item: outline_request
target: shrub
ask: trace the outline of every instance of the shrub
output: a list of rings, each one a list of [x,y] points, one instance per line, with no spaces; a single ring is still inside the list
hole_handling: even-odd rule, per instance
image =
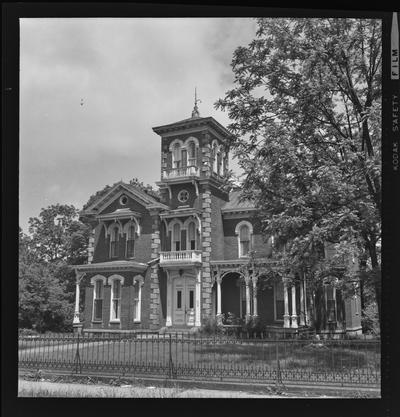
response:
[[[200,329],[200,333],[203,334],[210,335],[221,334],[223,333],[223,329],[221,325],[218,322],[216,318],[206,318],[203,322],[203,323]]]

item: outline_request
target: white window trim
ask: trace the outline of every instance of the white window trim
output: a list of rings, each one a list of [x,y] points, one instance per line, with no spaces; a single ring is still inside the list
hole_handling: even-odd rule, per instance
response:
[[[135,220],[131,220],[125,224],[123,228],[123,233],[124,233],[126,238],[125,241],[125,258],[127,258],[128,242],[128,234],[130,226],[132,226],[133,225],[135,230],[134,233],[133,239],[136,243],[136,238],[135,234],[138,234],[137,230],[137,221]],[[134,247],[133,256],[128,259],[130,259],[135,257],[136,245],[134,242]]]
[[[253,228],[252,224],[248,221],[241,221],[236,225],[235,230],[235,234],[237,235],[238,251],[238,257],[241,258],[245,258],[249,256],[247,255],[243,255],[241,254],[240,235],[240,230],[242,226],[247,226],[249,227],[250,239],[250,246],[249,250],[250,252],[253,248]]]
[[[168,231],[172,232],[171,233],[171,251],[175,251],[175,249],[173,249],[173,243],[175,242],[174,237],[174,228],[175,224],[179,224],[180,226],[180,231],[179,242],[182,243],[182,239],[181,238],[182,234],[181,233],[184,228],[184,225],[181,220],[175,219],[172,221],[171,221],[168,227]],[[180,244],[180,247],[182,247],[182,244]]]
[[[138,298],[137,296],[138,302],[138,317],[134,317],[133,319],[134,323],[140,323],[141,321],[141,317],[142,297],[142,289],[144,282],[143,277],[139,275],[133,278],[133,287],[135,288],[136,281],[138,284]],[[136,298],[134,298],[135,301]],[[134,313],[135,315],[135,310]],[[134,296],[135,297],[135,293]]]
[[[101,275],[96,275],[92,277],[90,281],[91,285],[93,285],[93,291],[92,310],[92,322],[103,322],[103,311],[102,314],[102,319],[100,320],[95,319],[94,315],[95,311],[96,282],[98,281],[102,281],[103,283],[103,297],[102,299],[104,303],[104,288],[107,282],[107,278]]]
[[[119,242],[121,235],[122,230],[121,223],[118,221],[110,224],[110,225],[108,228],[107,232],[110,237],[109,248],[109,259],[115,258],[119,256],[113,257],[112,258],[111,249],[111,243],[114,242],[114,240],[112,240],[113,233],[112,235],[112,233],[114,229],[118,229],[118,240],[115,241],[115,242]]]
[[[117,318],[113,318],[113,285],[114,281],[119,280],[120,282],[120,296],[119,301],[120,299],[119,308],[119,317],[121,317],[121,313],[122,293],[122,287],[124,283],[124,277],[119,275],[113,275],[108,278],[109,285],[111,286],[110,293],[110,323],[120,323],[120,318],[116,319]]]
[[[189,226],[192,222],[194,224],[195,242],[195,248],[194,250],[197,250],[197,233],[198,227],[197,223],[194,219],[190,218],[184,222],[184,228],[186,231],[186,246],[187,250],[191,250],[193,249],[189,249],[190,247],[189,230]]]

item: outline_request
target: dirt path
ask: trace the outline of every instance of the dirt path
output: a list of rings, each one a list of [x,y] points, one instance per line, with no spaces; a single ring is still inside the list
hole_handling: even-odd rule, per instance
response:
[[[216,390],[204,389],[166,388],[147,386],[135,386],[129,385],[117,387],[106,385],[93,385],[69,383],[62,383],[43,381],[30,381],[19,379],[18,388],[18,397],[82,397],[133,398],[288,398],[288,396],[257,393],[253,393],[241,391]]]

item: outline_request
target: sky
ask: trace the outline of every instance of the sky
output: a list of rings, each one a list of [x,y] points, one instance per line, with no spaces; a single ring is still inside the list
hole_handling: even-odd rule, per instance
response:
[[[255,36],[256,20],[245,18],[158,18],[91,19],[21,18],[20,49],[20,116],[19,215],[20,225],[27,234],[29,217],[38,216],[41,209],[53,204],[72,204],[80,210],[94,192],[121,180],[126,182],[135,177],[147,184],[153,184],[160,179],[160,137],[152,131],[152,127],[175,122],[190,117],[193,107],[195,85],[201,102],[198,106],[202,117],[212,116],[226,127],[229,123],[228,114],[214,109],[214,102],[234,86],[231,65],[234,50],[239,46],[246,46]],[[239,174],[237,164],[233,161],[230,166]]]

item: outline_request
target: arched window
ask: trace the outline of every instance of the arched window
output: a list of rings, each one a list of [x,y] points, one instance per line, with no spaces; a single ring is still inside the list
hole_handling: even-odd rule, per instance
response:
[[[116,224],[111,228],[110,235],[110,258],[113,258],[118,257],[118,252],[119,232],[119,226],[120,225]]]
[[[223,161],[223,174],[226,175],[228,171],[228,155],[226,154],[224,154]]]
[[[222,157],[221,152],[218,151],[217,156],[217,173],[218,175],[222,175]]]
[[[189,161],[188,165],[191,166],[196,166],[196,145],[194,141],[190,141],[188,145],[188,153]]]
[[[181,147],[179,143],[175,143],[173,147],[173,151],[172,155],[173,161],[173,166],[174,168],[178,168],[181,167]]]
[[[253,228],[250,222],[246,221],[241,221],[243,222],[238,223],[236,227],[235,231],[238,236],[238,240],[239,256],[240,257],[248,256],[250,251],[252,250],[252,240]]]
[[[189,250],[195,250],[196,248],[196,225],[193,221],[189,223],[188,228],[187,237],[188,235],[188,244],[187,246]]]
[[[127,229],[126,240],[126,258],[132,258],[134,257],[135,237],[136,233],[136,229],[135,224],[130,222]]]
[[[173,226],[172,235],[172,250],[176,251],[180,251],[181,249],[181,228],[179,223],[175,223]]]
[[[133,318],[134,322],[140,322],[141,320],[141,304],[142,294],[143,278],[140,276],[136,276],[133,281],[134,285],[134,289],[133,310]]]
[[[92,283],[94,287],[93,298],[93,313],[92,320],[95,321],[102,321],[103,319],[103,307],[104,289],[105,277],[101,277],[99,276],[97,277],[99,278],[93,277],[95,279],[92,279]]]
[[[120,321],[121,307],[121,289],[123,282],[123,281],[122,277],[118,276],[114,276],[109,278],[111,285],[111,308],[110,321]]]
[[[216,172],[217,172],[217,157],[218,147],[216,142],[214,142],[212,150],[212,159],[213,171]]]

